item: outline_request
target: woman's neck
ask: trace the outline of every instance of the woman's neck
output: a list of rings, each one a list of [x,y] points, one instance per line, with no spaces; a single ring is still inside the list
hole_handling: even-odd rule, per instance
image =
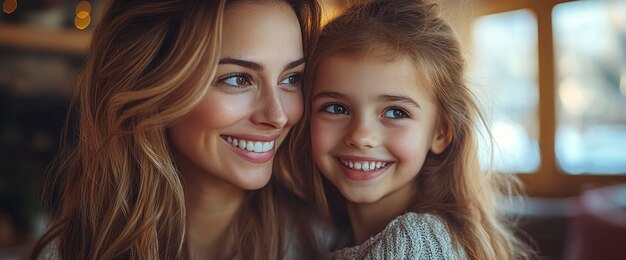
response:
[[[230,246],[228,236],[228,230],[237,213],[244,201],[245,191],[233,186],[227,187],[211,184],[195,182],[194,184],[187,184],[188,189],[185,192],[187,215],[187,244],[191,254],[190,255],[192,259],[210,259],[221,258],[230,251]]]
[[[190,259],[209,259],[222,258],[232,251],[228,238],[228,230],[232,222],[244,201],[246,191],[238,187],[232,185],[200,169],[187,159],[175,155],[177,166],[182,176],[185,195],[185,202],[187,219],[186,242],[190,255]]]
[[[382,231],[392,220],[406,212],[415,195],[415,186],[412,181],[405,186],[373,203],[354,203],[347,201],[348,212],[353,232],[355,246],[361,244],[371,237]]]

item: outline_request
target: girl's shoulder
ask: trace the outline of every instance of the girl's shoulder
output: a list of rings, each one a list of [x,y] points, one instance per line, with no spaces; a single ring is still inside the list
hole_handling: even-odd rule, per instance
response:
[[[398,217],[389,223],[385,229],[360,245],[339,250],[332,257],[336,259],[447,259],[465,259],[465,253],[461,250],[459,251],[453,244],[452,238],[442,219],[433,214],[421,214],[410,212]]]

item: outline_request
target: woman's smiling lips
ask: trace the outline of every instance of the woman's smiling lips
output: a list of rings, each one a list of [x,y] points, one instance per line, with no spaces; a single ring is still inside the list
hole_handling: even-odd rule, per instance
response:
[[[345,156],[338,156],[340,157],[335,157],[340,165],[341,170],[349,179],[357,181],[364,181],[371,180],[379,176],[387,170],[393,163],[393,161],[384,160],[372,158],[359,157]]]
[[[221,138],[226,142],[228,147],[237,154],[250,162],[260,164],[265,163],[271,160],[275,153],[274,145],[279,136],[280,135],[221,135]]]

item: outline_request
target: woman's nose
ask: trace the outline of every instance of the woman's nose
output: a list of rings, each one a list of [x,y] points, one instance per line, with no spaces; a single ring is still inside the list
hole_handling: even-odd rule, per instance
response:
[[[278,87],[274,87],[270,90],[264,91],[261,96],[258,100],[259,104],[258,103],[257,108],[252,116],[252,121],[256,124],[265,125],[274,128],[283,128],[286,124],[288,122],[288,118],[285,109],[285,107],[281,99]]]

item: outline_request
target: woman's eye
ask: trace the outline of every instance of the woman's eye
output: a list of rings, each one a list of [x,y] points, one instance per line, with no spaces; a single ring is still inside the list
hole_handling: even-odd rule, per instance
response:
[[[410,116],[406,112],[400,109],[396,108],[391,108],[387,110],[386,110],[384,114],[384,117],[394,119],[400,119],[407,118]]]
[[[251,85],[250,81],[246,75],[242,75],[239,74],[235,75],[228,76],[220,80],[220,83],[230,86],[230,87],[241,88]]]
[[[331,114],[345,114],[345,115],[349,114],[347,108],[341,105],[337,104],[331,104],[327,105],[322,108],[323,110],[324,111]]]
[[[302,75],[298,73],[294,74],[292,74],[288,76],[279,83],[280,85],[284,85],[285,84],[290,85],[294,87],[300,87],[302,79]]]

